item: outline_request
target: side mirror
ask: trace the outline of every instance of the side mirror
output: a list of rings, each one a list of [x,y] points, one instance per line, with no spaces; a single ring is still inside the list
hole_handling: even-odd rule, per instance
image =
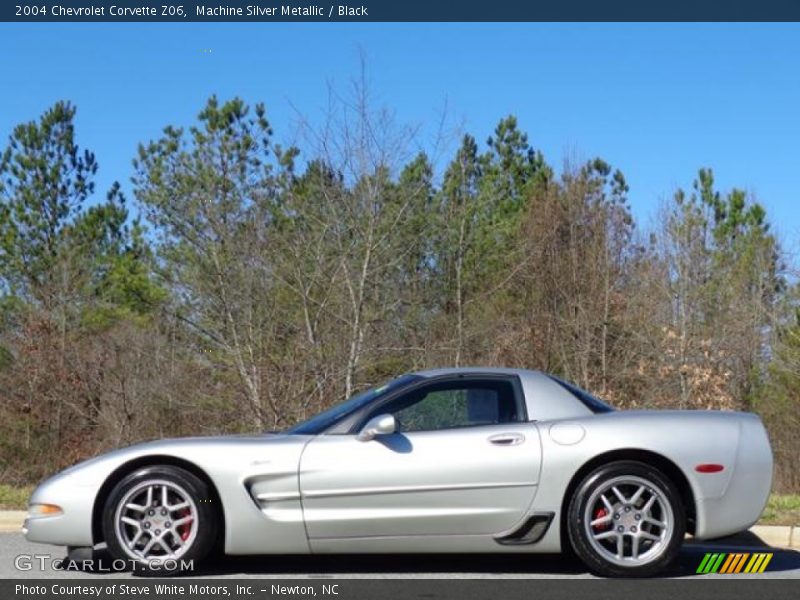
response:
[[[358,441],[369,441],[380,435],[390,434],[396,432],[396,421],[392,414],[382,414],[374,417],[368,421],[357,435]]]

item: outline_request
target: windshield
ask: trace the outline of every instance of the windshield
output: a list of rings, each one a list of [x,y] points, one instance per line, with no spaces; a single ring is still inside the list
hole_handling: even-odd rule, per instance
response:
[[[563,387],[579,400],[594,413],[603,413],[614,412],[613,408],[586,391],[557,377],[549,374],[548,377]]]
[[[383,385],[364,391],[333,407],[289,429],[286,433],[295,434],[315,435],[324,431],[342,419],[347,417],[379,397],[422,378],[420,375],[405,374]]]

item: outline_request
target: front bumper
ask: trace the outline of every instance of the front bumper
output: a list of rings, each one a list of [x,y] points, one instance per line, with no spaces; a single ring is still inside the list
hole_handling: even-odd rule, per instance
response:
[[[59,514],[29,514],[23,523],[22,532],[28,541],[42,543],[71,546],[93,546],[92,521],[94,502],[97,491],[96,486],[77,481],[69,474],[62,473],[43,482],[32,494],[29,504],[56,504],[63,511]]]

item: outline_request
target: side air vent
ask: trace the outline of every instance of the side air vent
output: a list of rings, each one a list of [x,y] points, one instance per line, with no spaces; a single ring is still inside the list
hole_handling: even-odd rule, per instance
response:
[[[529,517],[521,526],[511,533],[499,538],[495,538],[496,542],[503,545],[519,545],[534,544],[540,541],[549,528],[554,517],[554,512],[548,512],[546,513],[536,513]]]

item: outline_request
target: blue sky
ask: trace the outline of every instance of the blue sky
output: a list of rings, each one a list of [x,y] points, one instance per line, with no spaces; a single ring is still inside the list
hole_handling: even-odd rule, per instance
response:
[[[154,24],[0,24],[0,140],[4,143],[14,124],[35,118],[57,99],[68,99],[78,106],[78,143],[95,151],[99,160],[98,189],[105,189],[117,178],[127,190],[136,143],[154,138],[165,124],[188,125],[210,94],[264,102],[278,140],[292,141],[297,111],[321,120],[329,82],[342,89],[359,73],[359,51],[364,52],[374,100],[395,109],[398,121],[421,125],[424,136],[433,137],[445,104],[450,125],[460,125],[483,142],[501,117],[514,113],[532,141],[557,168],[567,156],[583,159],[599,155],[624,172],[631,186],[631,204],[641,224],[646,227],[660,202],[678,186],[689,187],[699,166],[713,167],[721,188],[742,187],[757,195],[788,250],[797,251],[800,236],[800,26],[748,24]]]

